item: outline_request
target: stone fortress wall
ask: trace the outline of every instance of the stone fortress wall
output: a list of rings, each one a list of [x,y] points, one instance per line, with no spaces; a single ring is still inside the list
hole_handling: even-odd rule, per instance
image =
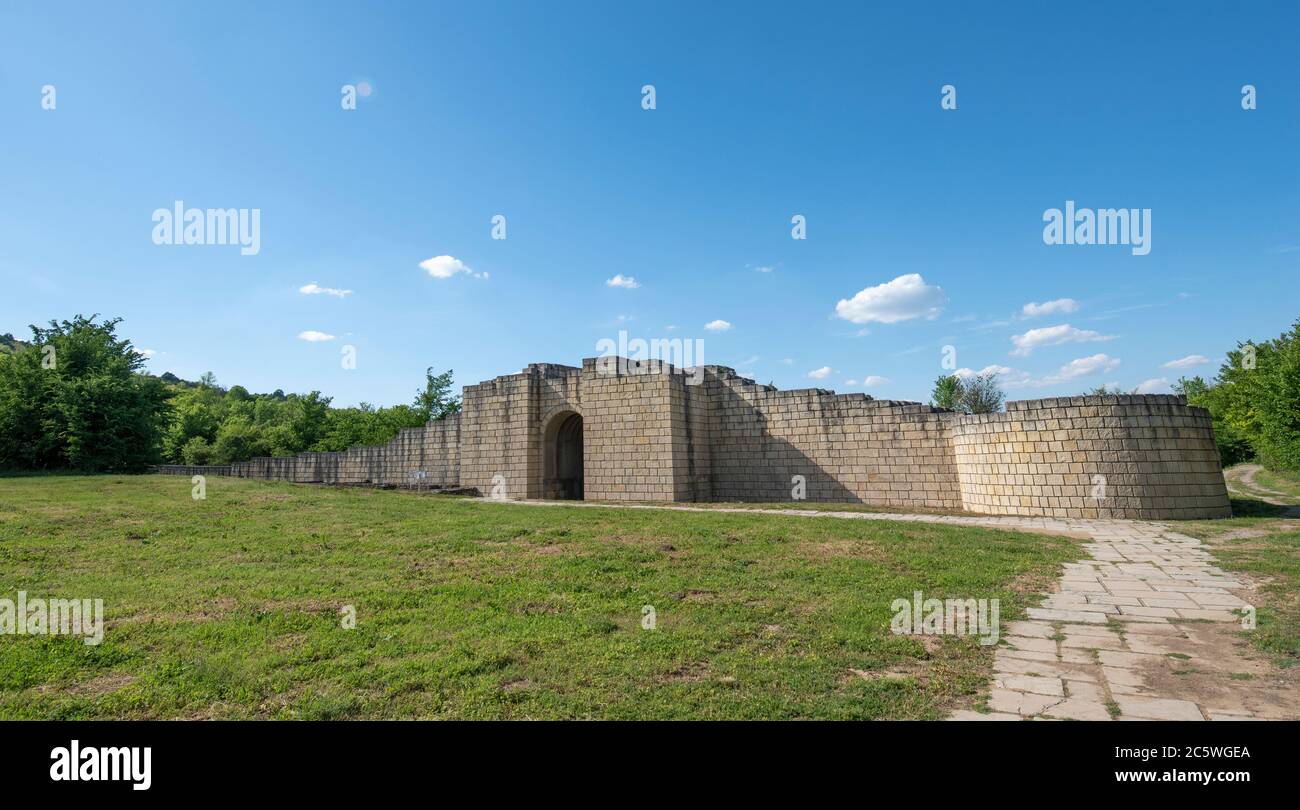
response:
[[[838,394],[820,389],[781,391],[741,377],[728,367],[706,366],[696,374],[652,362],[584,359],[582,368],[534,363],[519,373],[464,387],[462,414],[402,432],[388,444],[285,458],[259,458],[221,468],[165,467],[164,472],[221,474],[312,483],[476,489],[483,495],[516,499],[553,498],[565,491],[564,452],[577,453],[585,500],[791,502],[799,475],[808,501],[854,503],[888,508],[979,512],[984,514],[1175,519],[1227,517],[1231,512],[1208,413],[1170,395],[1086,396],[1010,402],[1002,414],[964,415],[917,403],[874,400],[863,394]],[[559,446],[575,440],[560,428],[575,415],[581,419],[579,446]]]

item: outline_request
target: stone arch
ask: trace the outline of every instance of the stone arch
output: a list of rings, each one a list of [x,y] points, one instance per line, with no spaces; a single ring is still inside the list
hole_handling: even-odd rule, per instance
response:
[[[584,426],[582,414],[573,408],[561,408],[552,413],[544,423],[541,447],[541,497],[545,499],[567,499],[582,500],[584,496]]]

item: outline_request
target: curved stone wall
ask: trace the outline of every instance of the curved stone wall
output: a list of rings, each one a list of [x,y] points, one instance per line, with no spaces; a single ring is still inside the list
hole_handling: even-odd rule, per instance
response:
[[[988,514],[1157,519],[1191,519],[1229,517],[1230,509],[1208,411],[1186,405],[1182,396],[1135,395],[1127,396],[1092,396],[1010,402],[1003,413],[955,417],[951,430],[963,508]]]

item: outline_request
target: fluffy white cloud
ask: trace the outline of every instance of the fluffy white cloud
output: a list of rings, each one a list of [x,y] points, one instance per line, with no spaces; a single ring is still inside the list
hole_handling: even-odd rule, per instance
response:
[[[865,378],[863,382],[864,387],[870,387],[887,384],[891,381],[889,378],[883,376],[871,375]]]
[[[1173,369],[1186,368],[1194,366],[1207,364],[1211,362],[1209,358],[1201,355],[1194,354],[1185,357],[1167,362],[1162,365],[1163,368],[1169,368]]]
[[[1053,374],[1043,378],[1042,384],[1047,385],[1069,381],[1082,377],[1112,371],[1119,366],[1121,361],[1117,358],[1112,358],[1102,352],[1092,356],[1073,360],[1063,366]]]
[[[1011,340],[1015,348],[1010,352],[1014,356],[1028,356],[1035,348],[1078,342],[1106,341],[1114,338],[1114,335],[1102,335],[1095,331],[1078,329],[1068,324],[1032,329],[1020,335],[1013,335]]]
[[[763,273],[769,273],[773,272],[774,268],[770,266],[759,266],[754,269],[758,272]]]
[[[305,341],[312,342],[322,342],[334,340],[334,336],[323,332],[312,330],[300,332],[298,338]]]
[[[1031,302],[1023,305],[1021,315],[1025,318],[1030,318],[1059,313],[1066,314],[1076,311],[1079,306],[1076,300],[1069,298],[1062,298],[1040,303]]]
[[[948,300],[946,294],[939,287],[926,284],[920,274],[913,273],[900,276],[889,282],[860,290],[852,299],[840,300],[836,306],[836,316],[856,324],[875,322],[888,324],[922,317],[932,319],[938,317]]]
[[[977,371],[967,368],[962,368],[953,372],[954,376],[965,379],[980,375],[987,375],[992,374],[1003,376],[1017,373],[1011,367],[1000,365],[989,365]]]
[[[150,358],[155,356],[159,353],[155,350],[147,348],[138,350],[138,353],[142,355],[147,358]]]
[[[614,288],[635,289],[641,287],[634,277],[617,274],[605,282],[606,286]]]
[[[1154,378],[1143,381],[1136,389],[1135,393],[1140,394],[1147,394],[1167,392],[1169,388],[1169,379],[1162,377],[1158,378]]]
[[[969,379],[976,376],[989,375],[996,375],[1000,386],[1004,388],[1012,388],[1023,387],[1033,382],[1032,376],[1027,372],[1003,365],[992,364],[976,371],[969,368],[961,368],[953,372],[954,376],[964,379]]]
[[[352,290],[324,287],[319,286],[315,281],[299,288],[300,294],[311,295],[322,294],[342,298],[352,294]]]
[[[1081,377],[1112,371],[1119,366],[1121,361],[1104,354],[1098,354],[1074,360],[1062,366],[1055,372],[1039,377],[1021,369],[996,364],[986,366],[978,371],[968,368],[960,368],[952,373],[962,379],[969,379],[978,375],[996,375],[998,383],[1004,389],[1050,386],[1063,383]]]
[[[728,331],[732,328],[732,324],[724,320],[718,319],[705,324],[704,328],[709,331],[722,332]]]
[[[480,273],[475,271],[459,259],[448,255],[440,255],[425,260],[419,263],[420,267],[428,272],[431,277],[438,279],[448,279],[459,273],[464,273],[477,278],[486,279],[490,276],[487,272]]]
[[[831,368],[827,366],[822,367],[809,372],[808,371],[807,377],[818,380],[827,378],[832,372]]]

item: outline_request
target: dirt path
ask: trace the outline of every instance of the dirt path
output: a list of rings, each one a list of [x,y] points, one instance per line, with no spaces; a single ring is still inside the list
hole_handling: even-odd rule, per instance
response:
[[[1264,487],[1255,482],[1255,477],[1263,468],[1256,464],[1241,464],[1224,471],[1230,488],[1256,498],[1272,505],[1286,507],[1286,511],[1282,516],[1288,518],[1300,518],[1300,505],[1294,504],[1295,498],[1291,494]]]
[[[1249,646],[1238,611],[1254,603],[1251,584],[1218,568],[1207,546],[1166,524],[1140,521],[911,514],[633,504],[626,505],[555,501],[499,501],[570,508],[613,508],[784,515],[797,517],[925,522],[1058,534],[1086,538],[1087,558],[1066,565],[1062,576],[1041,607],[1028,609],[1028,620],[1007,624],[996,658],[988,712],[957,711],[953,720],[1081,719],[1089,720],[1172,719],[1199,720],[1300,719],[1300,673],[1280,672]]]

